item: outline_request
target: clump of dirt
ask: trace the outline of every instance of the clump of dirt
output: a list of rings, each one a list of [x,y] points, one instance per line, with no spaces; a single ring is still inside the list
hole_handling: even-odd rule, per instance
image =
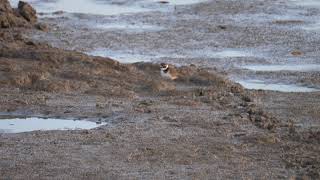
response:
[[[26,3],[23,7],[20,3],[20,8],[19,8],[16,10],[11,8],[11,7],[10,3],[6,0],[3,0],[0,6],[0,22],[1,28],[18,27],[25,27],[30,26],[27,19],[21,17],[22,14],[31,19],[34,20],[34,17],[31,17],[32,13],[34,15],[36,14],[29,12],[33,10],[34,9],[27,8],[26,9],[27,5]],[[28,8],[30,6],[29,4]]]
[[[21,1],[20,0],[18,4],[18,8],[17,10],[20,15],[25,18],[28,22],[32,23],[36,23],[37,21],[36,10],[29,4],[25,2]]]
[[[291,55],[296,56],[302,56],[303,54],[304,53],[300,50],[296,49],[295,51],[294,49],[291,53]]]
[[[273,117],[265,112],[260,108],[257,108],[257,107],[253,105],[248,108],[248,112],[250,120],[255,124],[260,127],[263,128],[270,129],[268,130],[274,129],[279,122],[275,117]]]
[[[28,28],[35,27],[35,28],[43,31],[47,31],[49,29],[48,28],[45,24],[41,23],[37,23],[37,19],[36,11],[29,3],[21,1],[19,1],[18,6],[18,8],[12,8],[8,0],[3,0],[0,5],[0,28],[6,28],[19,27]]]
[[[302,24],[305,22],[302,20],[275,20],[271,23],[282,25],[295,24]]]

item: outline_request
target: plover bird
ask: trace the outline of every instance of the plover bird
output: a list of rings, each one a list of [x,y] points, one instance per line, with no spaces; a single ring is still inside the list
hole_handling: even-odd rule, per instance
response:
[[[169,65],[164,63],[162,63],[161,62],[160,67],[161,76],[168,79],[174,80],[178,78],[177,74],[178,74],[176,70],[172,67],[169,67]]]

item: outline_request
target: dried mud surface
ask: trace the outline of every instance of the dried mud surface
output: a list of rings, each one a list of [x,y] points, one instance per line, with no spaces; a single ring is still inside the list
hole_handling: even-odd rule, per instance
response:
[[[32,40],[26,35],[39,30],[28,30],[25,28],[37,28],[33,22],[27,22],[23,16],[13,15],[20,21],[24,21],[29,26],[8,26],[0,29],[0,114],[2,118],[32,116],[89,119],[98,122],[107,122],[108,124],[92,130],[60,131],[39,131],[15,134],[0,134],[0,179],[302,179],[320,179],[320,166],[319,93],[285,93],[261,91],[250,91],[243,89],[240,85],[228,80],[225,74],[218,70],[204,68],[194,65],[177,67],[180,77],[175,81],[170,81],[160,78],[159,64],[147,63],[122,64],[112,59],[85,55],[79,52],[52,47],[52,45]],[[223,9],[227,12],[237,13],[236,4],[234,9]],[[198,5],[202,13],[209,7]],[[12,13],[9,7],[0,11]]]

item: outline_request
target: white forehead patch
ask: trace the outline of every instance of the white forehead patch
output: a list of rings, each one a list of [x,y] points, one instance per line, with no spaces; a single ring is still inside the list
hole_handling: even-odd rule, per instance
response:
[[[160,67],[161,70],[167,70],[169,66],[167,64],[163,67]]]

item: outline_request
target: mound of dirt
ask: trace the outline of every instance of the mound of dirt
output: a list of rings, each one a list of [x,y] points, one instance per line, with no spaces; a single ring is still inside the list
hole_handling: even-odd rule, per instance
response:
[[[2,0],[0,3],[0,26],[1,28],[20,27],[31,27],[37,22],[37,18],[35,9],[25,2],[19,1],[18,7],[17,9],[13,9],[8,1],[9,0]]]
[[[18,10],[19,14],[23,17],[28,21],[32,23],[36,23],[37,21],[36,10],[29,4],[25,2],[21,1],[19,1],[18,6]]]

